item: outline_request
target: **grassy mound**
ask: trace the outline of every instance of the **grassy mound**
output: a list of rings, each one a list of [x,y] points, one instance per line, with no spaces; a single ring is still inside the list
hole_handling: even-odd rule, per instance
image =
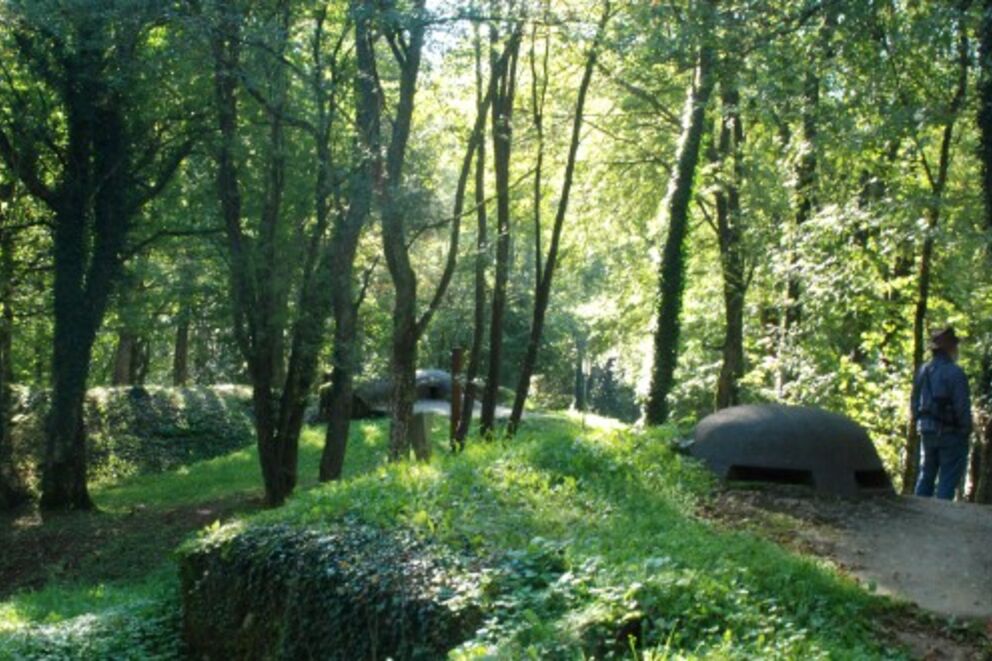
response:
[[[278,540],[316,540],[339,535],[355,522],[401,536],[411,534],[425,541],[422,560],[430,567],[437,549],[472,558],[480,579],[462,598],[485,616],[469,638],[449,652],[454,658],[573,658],[581,655],[629,657],[634,647],[646,658],[669,658],[674,655],[715,658],[897,658],[901,655],[885,648],[873,624],[890,606],[825,568],[748,535],[718,531],[693,515],[710,488],[709,477],[671,452],[662,431],[643,434],[607,427],[591,430],[564,419],[530,419],[518,439],[506,445],[474,443],[463,456],[441,456],[431,465],[391,465],[304,493],[283,508],[212,530],[184,547],[180,559],[187,585],[196,578],[202,556],[225,557],[245,575],[265,576],[272,561],[281,564],[278,586],[307,581],[334,564],[314,558],[307,543],[279,541],[262,554],[254,541],[279,531]],[[269,592],[233,581],[183,597],[187,615],[202,619],[236,598],[248,612],[267,613]],[[267,624],[281,629],[265,635],[284,641],[310,629],[329,630],[335,615],[308,607],[291,627],[278,617]],[[234,617],[213,633],[217,637],[237,637],[244,621]],[[403,572],[405,559],[382,571]],[[393,608],[389,600],[379,600],[374,608]],[[448,573],[431,570],[444,583]],[[275,649],[273,657],[291,658]],[[200,652],[196,638],[186,639]]]
[[[166,471],[206,459],[223,455],[252,443],[254,439],[249,388],[236,386],[185,388],[145,387],[99,388],[89,390],[85,405],[85,421],[89,442],[89,465],[91,481],[96,484],[115,481],[128,476]],[[26,484],[35,488],[38,481],[37,468],[42,458],[44,443],[44,426],[49,404],[48,392],[15,389],[12,433],[15,463]]]

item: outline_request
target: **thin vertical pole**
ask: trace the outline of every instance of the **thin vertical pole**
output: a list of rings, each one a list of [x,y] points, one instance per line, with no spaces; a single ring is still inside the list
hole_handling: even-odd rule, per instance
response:
[[[462,405],[463,401],[461,376],[464,354],[464,349],[460,347],[455,347],[452,351],[451,374],[452,383],[451,396],[450,437],[452,448],[456,449],[456,434],[462,414]]]

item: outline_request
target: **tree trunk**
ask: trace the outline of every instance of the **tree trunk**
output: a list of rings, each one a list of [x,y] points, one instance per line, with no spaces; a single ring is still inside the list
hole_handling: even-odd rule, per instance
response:
[[[578,92],[568,155],[559,202],[554,222],[547,258],[542,268],[540,254],[536,254],[538,276],[529,338],[515,394],[514,402],[508,427],[508,434],[513,435],[519,427],[537,361],[559,253],[561,237],[569,203],[583,124],[586,98],[598,57],[601,44],[610,14],[610,1],[604,2],[603,12],[594,41],[587,55],[583,75]],[[537,214],[535,231],[540,234],[540,220]],[[540,200],[535,198],[535,204],[539,205]]]
[[[491,105],[492,123],[493,157],[497,206],[497,232],[495,278],[493,289],[490,334],[489,362],[482,402],[480,432],[483,437],[491,437],[495,427],[495,417],[500,384],[503,332],[510,264],[511,219],[510,214],[510,179],[509,170],[512,147],[512,114],[516,89],[517,51],[519,44],[518,40],[512,48],[509,66],[497,75],[495,63],[492,67],[494,77],[498,77],[497,90]],[[491,42],[495,44],[497,36],[494,27],[491,31]],[[490,61],[495,62],[496,56],[493,50]]]
[[[745,299],[747,286],[742,241],[742,224],[739,186],[742,176],[741,150],[744,138],[739,106],[740,97],[734,81],[724,80],[721,97],[723,117],[719,138],[718,151],[720,160],[731,158],[732,169],[726,184],[715,195],[718,241],[720,250],[725,316],[725,330],[721,371],[717,380],[716,408],[721,409],[740,404],[739,381],[744,375],[744,353],[743,338]]]
[[[70,184],[60,197],[53,234],[54,252],[54,334],[51,407],[48,415],[42,488],[41,507],[47,510],[91,509],[93,505],[86,487],[86,437],[83,415],[85,397],[93,344],[104,315],[112,287],[120,275],[121,255],[129,226],[130,210],[125,200],[128,173],[121,165],[129,160],[124,134],[123,108],[113,93],[108,92],[103,105],[94,108],[93,99],[103,96],[69,82],[69,153],[68,164]],[[95,233],[87,260],[88,216]]]
[[[977,120],[980,136],[979,154],[982,168],[982,188],[986,229],[992,234],[992,0],[984,0],[981,7],[981,20],[979,30],[979,81],[978,85],[979,109]],[[992,257],[992,240],[990,240],[990,257]]]
[[[359,365],[357,334],[358,307],[355,302],[354,283],[354,262],[362,229],[370,213],[374,192],[381,179],[380,101],[376,75],[375,56],[371,27],[371,14],[359,7],[355,19],[355,48],[357,72],[353,80],[358,131],[354,151],[360,155],[359,164],[349,182],[348,198],[349,206],[343,221],[335,227],[330,248],[333,313],[335,323],[329,416],[319,473],[320,481],[336,480],[342,477],[352,414],[354,377]]]
[[[12,342],[14,323],[13,305],[14,251],[14,236],[10,229],[5,227],[4,209],[0,206],[0,307],[3,311],[0,315],[0,511],[13,508],[27,501],[29,495],[18,473],[14,462],[10,423],[12,400],[13,365]],[[12,204],[14,197],[12,184],[0,185],[0,203]]]
[[[488,261],[488,227],[485,194],[485,168],[486,158],[484,128],[476,156],[474,193],[477,219],[477,238],[475,260],[473,334],[466,376],[462,416],[457,428],[455,439],[458,448],[463,449],[471,427],[477,394],[476,381],[480,371],[483,345],[485,338],[486,306],[486,269]],[[482,114],[483,91],[481,34],[476,23],[474,45],[475,49],[477,113]]]
[[[114,355],[113,367],[111,381],[111,385],[117,387],[131,384],[132,368],[132,360],[135,354],[134,347],[136,339],[133,334],[125,330],[118,332],[118,339]]]
[[[404,459],[409,455],[410,433],[415,395],[415,373],[417,361],[417,280],[409,259],[404,219],[406,212],[400,200],[402,191],[404,166],[411,129],[425,30],[425,26],[418,15],[410,28],[405,57],[399,62],[401,70],[399,90],[394,122],[386,160],[386,180],[382,195],[382,226],[383,244],[387,265],[395,290],[390,371],[392,379],[391,414],[389,457],[392,461]],[[414,9],[423,8],[424,0],[415,0]]]
[[[351,422],[353,399],[353,384],[358,362],[356,334],[357,324],[357,310],[350,297],[353,291],[352,276],[353,257],[346,270],[335,279],[335,324],[333,354],[334,365],[331,377],[331,387],[325,442],[319,470],[319,481],[337,480],[342,476]],[[356,203],[352,197],[352,204]]]
[[[815,206],[815,193],[817,168],[818,114],[820,91],[820,78],[817,72],[811,68],[806,74],[804,84],[802,122],[802,152],[796,168],[796,209],[794,221],[795,237],[799,237],[806,222],[811,216]],[[794,249],[790,257],[790,269],[787,284],[787,296],[785,316],[785,332],[788,333],[800,324],[802,315],[801,293],[802,283],[799,274],[798,258]]]
[[[664,424],[669,417],[668,396],[674,384],[674,375],[677,362],[686,255],[685,246],[688,229],[689,205],[705,122],[706,107],[713,84],[711,71],[713,55],[711,47],[705,44],[700,51],[694,82],[687,97],[687,103],[683,116],[683,133],[679,145],[677,163],[670,180],[664,208],[668,221],[668,233],[663,251],[659,282],[660,298],[654,342],[654,363],[648,402],[645,411],[648,424],[655,425]]]
[[[481,143],[486,121],[485,112],[496,94],[494,76],[469,139],[458,180],[452,216],[448,252],[444,270],[434,293],[423,313],[417,318],[417,279],[410,263],[403,218],[404,212],[397,204],[401,175],[409,132],[424,30],[423,24],[415,24],[411,30],[410,45],[402,62],[403,74],[401,78],[400,95],[387,162],[387,182],[383,196],[383,236],[387,262],[396,292],[394,304],[392,361],[393,391],[392,403],[393,415],[390,437],[390,459],[397,460],[407,457],[412,439],[414,452],[419,460],[428,461],[431,451],[426,434],[416,433],[411,436],[411,419],[415,397],[415,373],[417,361],[417,345],[443,301],[456,269],[465,195],[476,149]],[[509,51],[497,60],[497,68],[504,67]],[[519,31],[513,36],[513,43],[518,44]]]
[[[926,214],[926,229],[919,262],[917,289],[913,329],[913,371],[911,379],[915,377],[923,363],[925,344],[925,327],[929,300],[936,232],[940,223],[944,196],[950,164],[955,125],[966,98],[969,63],[969,47],[964,18],[962,15],[959,19],[958,57],[958,77],[955,91],[948,107],[947,119],[943,128],[936,175],[931,168],[924,149],[920,149],[920,160],[931,187],[931,197]],[[915,425],[910,424],[903,474],[903,492],[907,494],[913,493],[920,463],[920,441]]]
[[[87,510],[93,507],[86,485],[86,442],[83,413],[90,357],[95,334],[88,316],[82,288],[83,258],[81,248],[84,220],[64,216],[57,219],[55,231],[54,330],[51,403],[47,422],[41,505],[45,510]]]
[[[585,372],[585,368],[587,345],[587,338],[583,335],[576,337],[576,356],[574,382],[574,407],[576,411],[585,412],[588,407],[587,397],[588,393],[588,380]]]
[[[979,432],[979,441],[973,449],[972,493],[971,498],[972,502],[988,505],[992,503],[992,419],[989,419]]]
[[[190,316],[190,312],[188,307],[184,305],[181,310],[177,322],[173,356],[172,377],[173,385],[177,387],[184,387],[188,385],[189,375]]]
[[[278,313],[280,284],[275,281],[277,274],[276,234],[281,218],[285,176],[284,106],[286,98],[286,74],[281,64],[274,65],[268,81],[271,109],[269,116],[268,149],[258,233],[251,242],[246,240],[242,227],[242,201],[236,161],[238,125],[237,91],[240,77],[241,17],[233,6],[223,3],[211,43],[214,57],[214,87],[218,126],[217,187],[230,255],[235,335],[251,376],[258,452],[265,489],[265,503],[273,507],[281,505],[295,486],[296,438],[283,436],[286,410],[280,410],[276,379],[281,362],[283,323]],[[278,8],[279,32],[272,47],[277,54],[287,46],[289,5],[282,1]]]

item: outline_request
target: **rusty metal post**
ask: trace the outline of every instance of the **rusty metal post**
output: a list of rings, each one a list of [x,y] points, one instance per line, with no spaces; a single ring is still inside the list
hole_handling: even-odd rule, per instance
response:
[[[462,396],[462,390],[461,375],[464,353],[464,349],[460,347],[455,347],[452,351],[451,374],[451,384],[450,429],[450,438],[453,449],[455,445],[456,432],[461,418],[463,401]]]

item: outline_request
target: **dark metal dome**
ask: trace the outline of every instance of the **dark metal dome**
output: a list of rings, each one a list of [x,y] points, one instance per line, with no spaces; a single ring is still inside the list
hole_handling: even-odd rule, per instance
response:
[[[725,409],[707,417],[696,428],[691,454],[700,459],[723,479],[734,480],[805,484],[823,493],[851,497],[862,491],[892,491],[891,482],[865,429],[847,417],[816,408],[773,405],[748,405]]]

